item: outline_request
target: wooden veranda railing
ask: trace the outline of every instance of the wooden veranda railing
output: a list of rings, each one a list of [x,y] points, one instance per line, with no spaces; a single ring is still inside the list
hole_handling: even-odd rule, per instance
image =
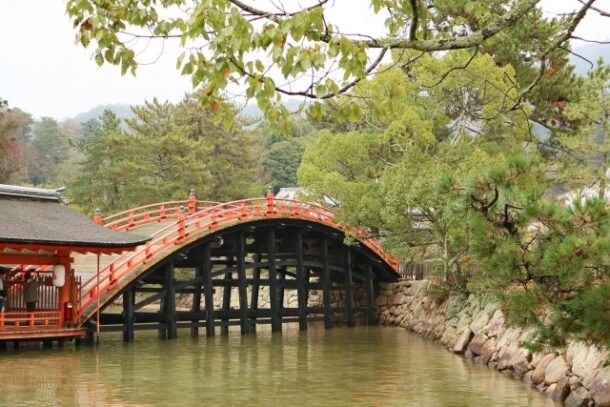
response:
[[[38,288],[38,295],[37,310],[54,311],[58,310],[59,306],[59,288],[51,285],[40,285]],[[26,311],[26,305],[24,299],[23,282],[9,282],[8,284],[6,308],[7,311]]]
[[[6,282],[7,288],[7,300],[5,304],[5,312],[0,312],[0,333],[15,333],[21,331],[29,331],[33,330],[42,331],[52,329],[65,328],[63,314],[63,310],[59,308],[59,294],[60,288],[54,286],[50,284],[41,284],[38,288],[38,300],[35,312],[27,312],[24,299],[23,282],[21,281]],[[80,277],[76,277],[73,282],[76,295],[77,304],[80,303],[80,289],[81,284]],[[79,309],[75,307],[74,312],[78,313]],[[80,317],[77,313],[76,318]]]
[[[54,311],[17,312],[8,312],[0,313],[0,331],[13,331],[24,330],[58,328],[62,322],[61,312],[56,310]]]

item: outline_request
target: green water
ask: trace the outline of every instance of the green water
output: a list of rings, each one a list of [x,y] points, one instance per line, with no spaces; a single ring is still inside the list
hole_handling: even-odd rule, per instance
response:
[[[0,406],[291,406],[553,406],[545,397],[523,384],[484,367],[476,365],[446,351],[439,346],[399,329],[374,327],[338,328],[327,330],[316,326],[303,333],[288,325],[280,335],[259,329],[257,335],[241,336],[234,330],[229,336],[190,338],[187,331],[180,331],[178,340],[158,340],[155,332],[136,332],[136,341],[125,345],[117,335],[102,334],[100,345],[74,348],[8,351],[0,354]]]

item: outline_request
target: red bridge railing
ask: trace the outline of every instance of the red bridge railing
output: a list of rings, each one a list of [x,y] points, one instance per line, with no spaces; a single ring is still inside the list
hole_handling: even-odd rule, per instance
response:
[[[123,254],[115,259],[100,271],[98,285],[98,275],[94,276],[82,284],[81,293],[80,313],[85,317],[99,297],[113,290],[119,282],[137,268],[152,261],[155,257],[170,247],[184,243],[193,235],[206,230],[213,230],[232,223],[269,218],[287,218],[308,220],[338,229],[356,238],[397,270],[398,264],[396,259],[386,254],[378,243],[368,237],[364,230],[346,229],[335,221],[334,213],[320,205],[285,199],[276,199],[271,194],[266,198],[255,198],[207,206],[213,203],[205,201],[198,201],[195,211],[180,210],[180,206],[184,206],[184,201],[150,205],[104,218],[100,223],[117,230],[126,230],[149,223],[175,218],[177,221],[154,233],[151,240],[134,251]]]
[[[98,223],[114,230],[130,230],[149,223],[161,222],[178,218],[182,207],[189,214],[195,213],[201,208],[219,205],[219,202],[197,200],[192,197],[187,200],[182,200],[165,202],[152,204],[120,212],[103,218],[97,212],[94,220]]]

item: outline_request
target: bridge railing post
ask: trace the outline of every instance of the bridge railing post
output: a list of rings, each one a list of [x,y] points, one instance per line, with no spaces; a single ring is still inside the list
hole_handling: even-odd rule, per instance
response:
[[[94,216],[94,222],[99,225],[103,224],[102,223],[101,211],[98,207],[95,211]]]
[[[269,188],[267,192],[266,199],[266,205],[267,209],[266,213],[269,215],[273,214],[274,210],[274,196],[273,192],[271,188]]]
[[[194,189],[189,190],[188,205],[188,213],[191,214],[195,213],[197,210],[197,201],[196,194]]]
[[[186,227],[185,223],[186,213],[186,209],[184,206],[180,206],[179,210],[178,219],[178,231],[180,239],[184,239],[186,236]]]

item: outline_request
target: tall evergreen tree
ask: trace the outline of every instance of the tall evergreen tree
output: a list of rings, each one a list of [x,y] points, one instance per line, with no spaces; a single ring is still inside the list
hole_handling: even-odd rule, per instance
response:
[[[68,136],[63,132],[55,119],[47,117],[43,117],[34,127],[33,134],[28,153],[28,173],[30,182],[35,185],[54,183],[57,179],[61,163],[68,158],[70,146]]]
[[[142,166],[137,162],[137,156],[133,156],[136,149],[134,140],[121,128],[121,121],[111,110],[106,110],[101,115],[99,125],[91,128],[91,133],[77,144],[83,158],[79,163],[79,176],[70,184],[68,189],[71,199],[90,213],[97,208],[108,214],[140,203],[138,180],[143,172]]]
[[[200,146],[199,162],[205,166],[207,177],[205,183],[193,184],[200,198],[219,201],[226,201],[260,195],[262,191],[259,179],[260,173],[260,153],[252,134],[245,132],[236,121],[227,127],[208,109],[202,108],[197,99],[193,96],[189,96],[176,106],[175,125],[178,131]],[[238,113],[235,108],[229,105],[223,106],[224,115],[234,116]]]
[[[306,120],[302,118],[296,118],[289,125],[289,130],[287,134],[281,134],[276,127],[269,123],[265,123],[257,128],[256,132],[261,140],[263,149],[262,158],[262,181],[267,187],[271,187],[276,191],[282,187],[293,187],[297,186],[297,171],[301,163],[301,160],[306,147],[314,142],[315,138],[315,133],[311,124]]]
[[[0,182],[14,182],[19,175],[24,173],[28,157],[28,148],[30,132],[30,127],[33,121],[30,115],[18,109],[6,109],[2,107],[0,102]]]
[[[582,85],[582,90],[579,97],[568,102],[565,108],[566,116],[575,122],[576,126],[565,128],[561,133],[560,141],[572,154],[566,158],[572,158],[569,185],[574,188],[593,186],[597,191],[597,196],[601,199],[610,197],[607,191],[608,185],[610,151],[610,66],[606,65],[600,60],[595,68],[589,71],[586,79]]]

